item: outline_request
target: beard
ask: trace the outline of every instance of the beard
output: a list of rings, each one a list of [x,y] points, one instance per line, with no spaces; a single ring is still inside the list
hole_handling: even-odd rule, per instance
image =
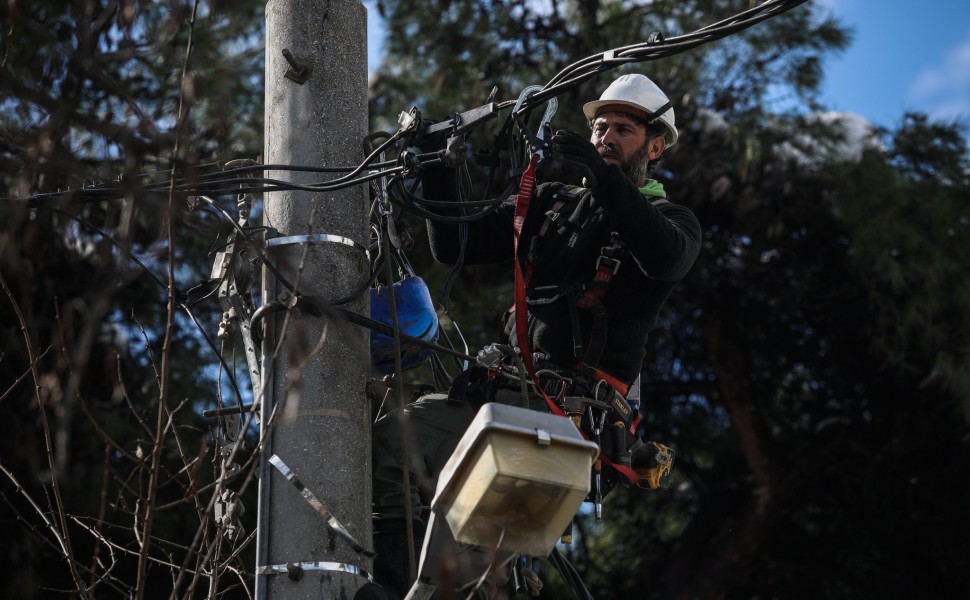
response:
[[[623,158],[615,146],[609,145],[602,148],[600,152],[602,156],[611,156],[619,159],[621,171],[637,185],[639,186],[649,178],[649,173],[650,161],[648,157],[648,145],[645,143],[642,147],[627,158]]]
[[[649,178],[649,167],[650,161],[648,157],[648,149],[646,143],[644,146],[630,156],[628,160],[623,160],[621,166],[621,170],[638,186],[642,185]]]

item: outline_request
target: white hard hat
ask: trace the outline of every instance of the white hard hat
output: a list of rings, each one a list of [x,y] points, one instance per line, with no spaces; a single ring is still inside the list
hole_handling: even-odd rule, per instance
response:
[[[618,77],[602,94],[599,100],[586,103],[583,108],[583,112],[589,120],[593,120],[603,107],[619,105],[632,107],[646,114],[648,121],[658,120],[667,130],[667,145],[671,146],[677,141],[678,132],[675,126],[675,118],[673,109],[667,96],[652,80],[641,74],[629,74]]]

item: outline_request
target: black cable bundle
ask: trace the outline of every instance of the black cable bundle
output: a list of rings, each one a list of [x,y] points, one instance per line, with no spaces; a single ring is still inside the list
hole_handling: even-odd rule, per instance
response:
[[[571,563],[559,552],[558,548],[554,548],[549,558],[574,598],[581,600],[594,600],[593,597]]]

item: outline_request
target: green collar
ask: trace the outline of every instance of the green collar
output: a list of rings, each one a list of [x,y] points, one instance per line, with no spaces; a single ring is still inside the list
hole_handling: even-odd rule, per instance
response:
[[[666,198],[666,193],[661,183],[655,180],[651,179],[642,187],[638,189],[645,197],[653,197]]]

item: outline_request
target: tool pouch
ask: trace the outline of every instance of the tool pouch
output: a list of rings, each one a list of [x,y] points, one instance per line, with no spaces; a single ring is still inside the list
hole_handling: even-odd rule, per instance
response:
[[[630,451],[630,465],[640,477],[638,486],[643,489],[668,488],[670,474],[675,455],[675,451],[660,443],[651,441],[645,443],[638,440]]]

